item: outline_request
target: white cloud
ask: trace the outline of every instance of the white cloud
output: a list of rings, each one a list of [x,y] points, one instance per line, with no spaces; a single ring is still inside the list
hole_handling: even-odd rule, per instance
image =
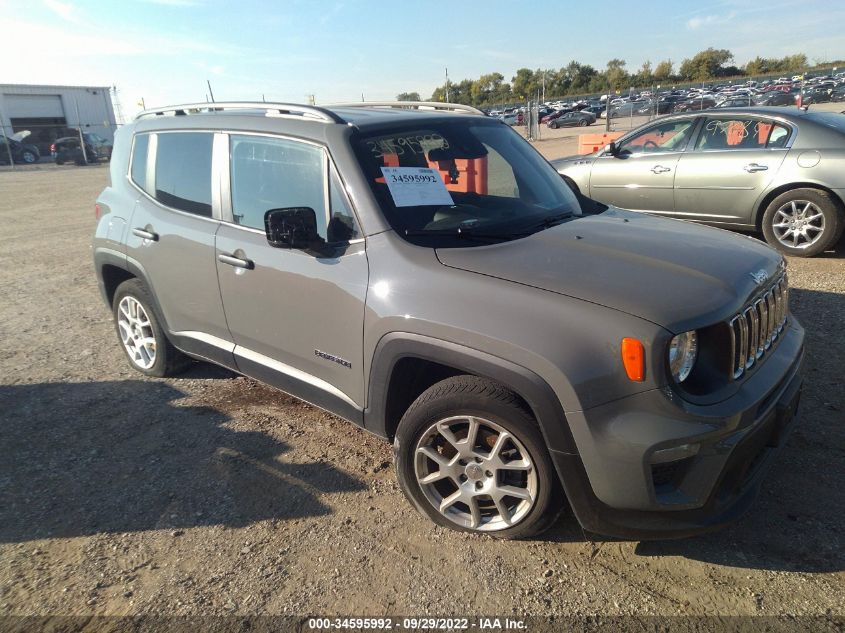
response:
[[[66,21],[78,24],[80,20],[75,6],[69,3],[58,0],[44,0],[44,4],[46,7]]]
[[[698,15],[693,17],[686,22],[686,25],[689,30],[697,30],[703,27],[726,23],[732,21],[736,16],[736,12],[732,12],[722,15],[713,14],[709,15]]]

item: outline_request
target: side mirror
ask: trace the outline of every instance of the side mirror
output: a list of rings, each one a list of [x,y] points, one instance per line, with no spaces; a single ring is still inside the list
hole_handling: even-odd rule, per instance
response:
[[[615,142],[612,141],[606,144],[602,150],[602,155],[607,155],[616,156],[618,153],[618,147]]]
[[[267,210],[264,217],[267,240],[270,245],[277,248],[287,248],[305,250],[311,250],[318,249],[323,242],[318,233],[315,211],[309,207],[291,207]]]

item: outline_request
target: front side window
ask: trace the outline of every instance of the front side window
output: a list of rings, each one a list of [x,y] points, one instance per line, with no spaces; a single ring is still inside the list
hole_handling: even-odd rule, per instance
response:
[[[179,132],[177,133],[159,133],[157,140],[155,176],[155,198],[164,205],[186,212],[206,217],[212,217],[211,194],[211,170],[213,134],[204,132]]]
[[[694,126],[694,119],[685,119],[683,120],[670,121],[650,128],[624,141],[619,144],[619,155],[625,154],[648,153],[675,151],[681,151],[685,147]]]
[[[316,212],[318,233],[325,238],[329,221],[328,216],[326,177],[327,169],[325,152],[319,147],[310,144],[292,140],[233,134],[230,138],[230,163],[233,218],[236,224],[265,231],[264,217],[268,210],[295,207],[310,207]]]
[[[488,241],[515,239],[543,229],[568,217],[581,215],[581,209],[575,196],[560,176],[524,139],[507,127],[495,122],[468,117],[461,121],[451,120],[406,125],[374,134],[359,134],[353,137],[353,146],[364,174],[390,225],[402,236],[412,242],[428,246],[472,246]]]

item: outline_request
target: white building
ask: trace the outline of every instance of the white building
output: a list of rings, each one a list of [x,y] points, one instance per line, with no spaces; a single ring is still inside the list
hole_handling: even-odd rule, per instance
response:
[[[67,86],[0,84],[0,124],[7,135],[27,130],[31,132],[26,142],[36,144],[43,156],[49,156],[51,143],[57,138],[78,133],[77,129],[81,126],[84,132],[91,132],[112,141],[116,123],[109,86]]]

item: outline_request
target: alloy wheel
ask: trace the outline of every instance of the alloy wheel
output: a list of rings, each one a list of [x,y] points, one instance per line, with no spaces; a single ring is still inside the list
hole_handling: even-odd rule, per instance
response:
[[[425,497],[442,516],[459,526],[473,530],[490,532],[506,529],[520,522],[534,507],[538,494],[538,476],[532,459],[522,442],[506,429],[497,423],[475,416],[455,416],[435,422],[421,436],[415,448],[414,468],[417,481]]]
[[[142,369],[149,370],[156,362],[156,341],[150,320],[142,304],[134,296],[126,295],[120,302],[118,306],[118,325],[120,337],[128,355],[134,364]]]
[[[825,225],[825,220],[823,212],[815,203],[805,200],[793,200],[782,205],[775,213],[772,226],[775,237],[782,245],[795,249],[805,249],[816,243],[824,233]]]

